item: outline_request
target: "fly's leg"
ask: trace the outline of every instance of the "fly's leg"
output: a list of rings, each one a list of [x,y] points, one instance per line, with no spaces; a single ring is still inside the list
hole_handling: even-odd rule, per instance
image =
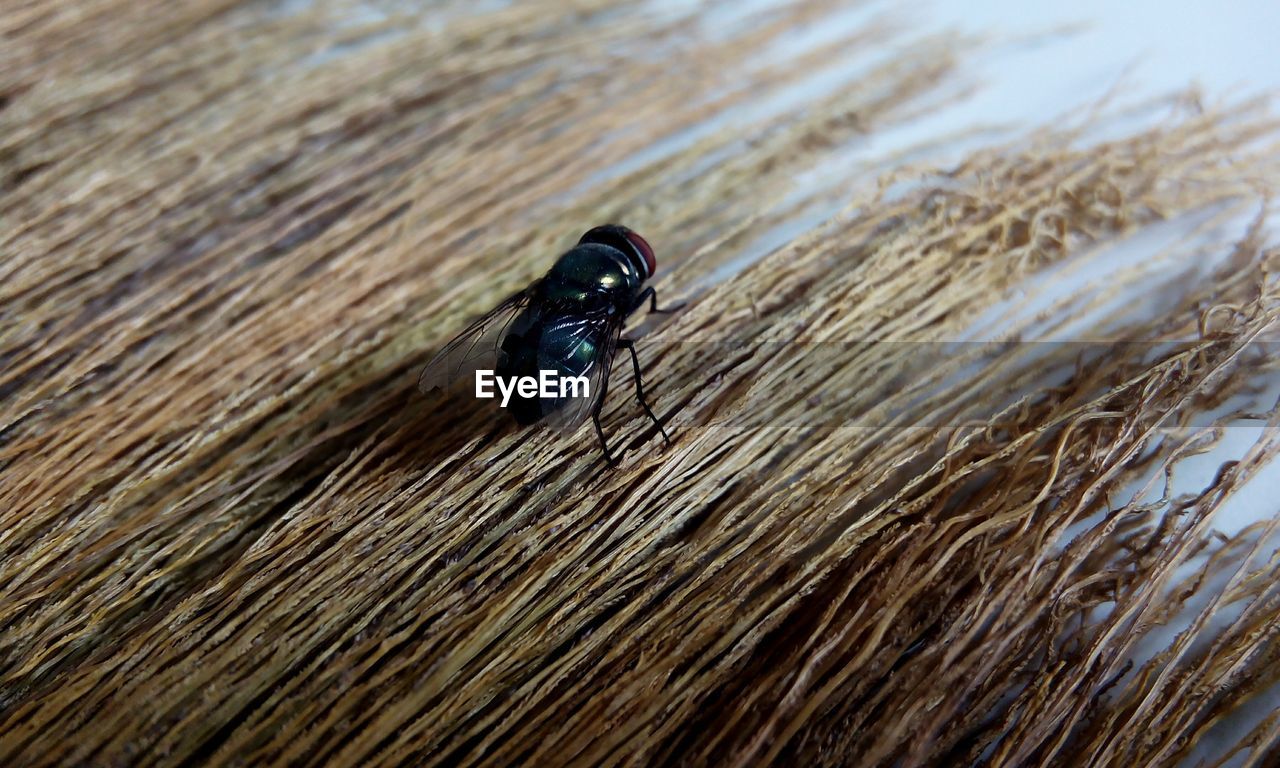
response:
[[[650,313],[656,313],[665,314],[677,311],[685,306],[683,303],[664,308],[657,307],[656,302],[656,290],[652,287],[648,287],[641,291],[632,307],[631,312],[633,312],[641,307],[647,301],[649,304],[649,309]]]
[[[670,446],[670,439],[663,426],[651,409],[645,398],[641,377],[641,371],[637,353],[635,349],[634,341],[630,339],[619,339],[618,346],[629,351],[633,363],[634,377],[637,399],[646,413],[658,428],[663,437],[666,444]]]
[[[592,418],[599,441],[607,463],[610,467],[618,465],[619,461],[612,456],[609,450],[600,421],[600,414],[607,394],[608,382],[608,376],[606,375],[602,378],[601,393],[594,405],[592,411]]]

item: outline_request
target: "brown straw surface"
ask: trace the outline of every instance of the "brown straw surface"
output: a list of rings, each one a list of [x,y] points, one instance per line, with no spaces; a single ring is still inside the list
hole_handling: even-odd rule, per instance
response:
[[[1217,513],[1280,452],[1273,349],[1280,295],[1266,213],[1280,170],[1280,123],[1263,103],[1178,97],[1126,107],[1082,104],[1038,130],[945,134],[904,150],[876,150],[876,137],[967,97],[966,61],[996,42],[916,35],[895,19],[852,15],[850,3],[808,0],[757,10],[623,2],[406,3],[69,0],[0,6],[0,765],[330,764],[335,765],[1173,765],[1192,756],[1262,767],[1280,760],[1280,714],[1256,711],[1280,682],[1280,513],[1225,535]],[[587,227],[617,219],[644,234],[659,252],[658,296],[686,307],[667,319],[635,320],[650,400],[674,437],[667,448],[631,397],[630,367],[618,359],[603,424],[625,456],[619,469],[604,467],[592,430],[516,429],[492,403],[439,405],[413,388],[421,365],[470,319],[537,276]],[[1238,433],[1245,448],[1188,479],[1184,467]]]

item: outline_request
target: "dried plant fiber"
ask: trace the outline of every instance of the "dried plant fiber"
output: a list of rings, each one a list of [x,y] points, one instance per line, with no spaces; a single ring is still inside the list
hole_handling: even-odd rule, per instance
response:
[[[913,34],[893,18],[848,19],[851,3],[810,0],[753,8],[599,1],[466,3],[71,0],[0,5],[0,765],[278,765],[1135,766],[1280,764],[1280,509],[1231,531],[1221,513],[1280,453],[1275,354],[1280,258],[1268,221],[1280,171],[1280,123],[1264,101],[1178,94],[1153,102],[1081,104],[1040,128],[939,135],[905,149],[875,151],[875,137],[967,98],[966,62],[992,41]],[[603,420],[624,458],[605,468],[592,430],[517,429],[491,404],[438,404],[415,392],[417,370],[469,320],[536,277],[590,225],[621,220],[657,246],[659,295],[683,310],[635,323],[650,400],[674,438],[667,447],[630,396],[630,371],[620,358]]]

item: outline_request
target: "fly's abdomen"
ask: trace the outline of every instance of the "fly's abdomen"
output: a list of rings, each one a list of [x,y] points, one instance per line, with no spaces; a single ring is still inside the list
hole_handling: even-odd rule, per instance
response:
[[[557,382],[562,378],[586,376],[592,369],[598,356],[599,340],[592,334],[582,334],[583,326],[569,318],[545,318],[537,322],[514,323],[502,343],[502,354],[495,374],[509,380],[528,377],[541,382],[545,376],[544,371],[550,372]],[[569,404],[572,395],[562,397],[558,395],[551,397],[521,397],[518,392],[513,393],[507,407],[519,424],[525,425],[534,423]],[[583,388],[577,388],[576,396],[587,396]]]

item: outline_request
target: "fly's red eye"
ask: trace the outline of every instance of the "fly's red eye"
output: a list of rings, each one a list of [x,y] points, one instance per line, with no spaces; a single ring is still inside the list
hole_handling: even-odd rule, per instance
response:
[[[641,253],[646,263],[648,271],[648,277],[654,275],[656,271],[656,261],[654,253],[649,244],[638,234],[633,231],[627,230],[627,238]]]

